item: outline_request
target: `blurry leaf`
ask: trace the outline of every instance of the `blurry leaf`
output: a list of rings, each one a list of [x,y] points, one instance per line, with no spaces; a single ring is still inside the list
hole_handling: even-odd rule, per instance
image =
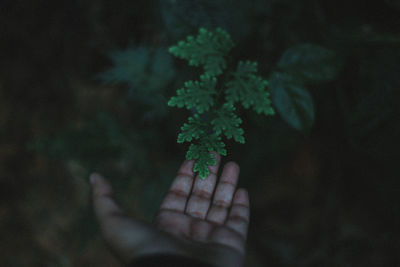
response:
[[[289,74],[275,72],[271,74],[269,81],[269,87],[272,97],[273,103],[281,116],[291,127],[301,131],[307,131],[312,127],[315,117],[314,105],[313,102],[312,97],[308,91],[301,82]]]
[[[140,46],[138,47],[131,47],[125,50],[120,50],[114,51],[109,54],[110,59],[113,61],[113,66],[108,70],[98,76],[104,83],[108,84],[127,83],[130,88],[143,92],[157,91],[164,90],[165,85],[170,82],[174,75],[174,71],[172,59],[166,48],[158,48],[153,51],[153,50],[147,47]]]
[[[132,47],[125,50],[119,50],[110,52],[109,57],[112,61],[113,65],[110,69],[99,75],[99,77],[104,83],[108,84],[127,83],[133,87],[137,87],[141,85],[143,77],[146,75],[145,65],[146,67],[149,63],[150,59],[149,50],[145,47]]]
[[[106,84],[127,84],[129,88],[126,98],[123,99],[123,103],[129,101],[142,104],[147,107],[148,111],[143,116],[144,118],[151,119],[164,116],[167,112],[167,108],[166,101],[163,96],[163,93],[176,74],[173,64],[172,57],[165,47],[151,48],[140,46],[138,47],[131,47],[125,50],[119,50],[111,52],[109,56],[113,62],[113,66],[106,71],[98,75],[98,78]]]
[[[236,39],[242,39],[249,35],[254,27],[258,22],[257,18],[265,15],[271,8],[271,1],[259,0],[193,0],[189,1],[185,0],[165,0],[160,2],[160,6],[163,22],[169,34],[177,40],[181,39],[185,36],[193,33],[193,30],[202,27],[212,29],[220,27],[226,30]]]
[[[294,74],[306,80],[306,81],[317,82],[328,81],[334,79],[340,70],[341,66],[341,61],[334,51],[325,48],[314,44],[301,44],[288,49],[282,56],[278,63],[278,67],[285,72]]]

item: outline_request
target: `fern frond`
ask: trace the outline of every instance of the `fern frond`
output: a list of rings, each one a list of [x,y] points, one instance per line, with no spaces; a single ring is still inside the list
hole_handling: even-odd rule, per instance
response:
[[[235,108],[232,103],[226,103],[222,108],[216,111],[216,118],[213,119],[211,123],[216,134],[218,135],[222,133],[229,139],[233,138],[237,142],[244,144],[245,140],[243,136],[244,130],[238,126],[243,122],[234,112]]]
[[[261,77],[257,75],[257,63],[248,61],[239,63],[236,70],[232,75],[232,80],[222,85],[225,92],[225,103],[216,102],[218,97],[216,88],[217,84],[217,75],[221,74],[226,67],[225,57],[234,45],[227,33],[218,28],[213,34],[202,28],[196,38],[192,36],[187,37],[186,41],[179,42],[176,46],[172,46],[169,51],[176,56],[189,61],[189,65],[196,66],[203,65],[205,73],[200,76],[200,81],[189,81],[185,83],[184,88],[177,90],[177,96],[171,97],[168,103],[169,106],[185,107],[195,113],[182,127],[178,137],[177,143],[192,142],[186,154],[186,159],[195,160],[193,171],[198,173],[200,178],[205,179],[209,174],[209,165],[216,165],[216,158],[210,153],[214,151],[221,155],[227,155],[225,144],[222,140],[222,135],[239,143],[245,144],[244,131],[240,126],[242,121],[235,112],[235,103],[239,102],[246,108],[252,107],[256,112],[270,115],[274,114],[269,97],[269,93],[265,90],[268,83]],[[217,104],[223,104],[215,108]]]
[[[209,152],[215,151],[218,154],[225,156],[227,155],[227,152],[225,148],[225,144],[222,140],[222,139],[219,135],[214,133],[215,134],[204,135],[201,141],[203,143],[207,146]]]
[[[274,111],[271,105],[271,101],[269,98],[270,94],[266,89],[268,82],[261,77],[256,75],[257,71],[257,63],[248,61],[244,62],[240,61],[236,71],[233,75],[234,79],[227,83],[226,96],[226,100],[230,103],[241,102],[243,106],[247,109],[251,107],[255,110],[258,114],[263,113],[266,115],[273,115]]]
[[[193,138],[194,139],[198,139],[205,134],[205,126],[206,126],[204,122],[202,122],[197,113],[193,117],[189,117],[188,122],[189,123],[186,123],[181,127],[181,131],[178,136],[177,142],[180,143],[187,142],[191,142]]]
[[[215,165],[217,160],[211,152],[214,151],[221,155],[226,155],[227,153],[225,148],[225,144],[221,141],[221,137],[215,134],[205,134],[200,137],[199,143],[191,144],[186,154],[186,159],[190,160],[194,160],[196,161],[194,165],[193,171],[198,173],[200,178],[205,179],[210,173],[208,166]]]
[[[188,81],[184,83],[184,88],[177,90],[177,96],[171,97],[168,103],[169,106],[185,107],[189,109],[195,108],[199,113],[202,113],[209,110],[214,103],[213,95],[217,93],[215,88],[217,82],[216,78],[211,76],[207,74],[202,74],[199,81]]]
[[[214,33],[210,32],[203,28],[200,28],[199,32],[196,38],[192,36],[187,37],[186,41],[181,41],[175,46],[170,47],[169,51],[178,58],[189,60],[189,65],[194,66],[203,65],[205,72],[213,76],[220,75],[226,67],[225,57],[234,45],[228,33],[219,28]]]
[[[205,178],[209,175],[209,171],[208,166],[211,165],[215,165],[216,163],[216,159],[208,150],[206,146],[206,145],[199,143],[201,144],[191,144],[188,151],[187,150],[186,158],[190,160],[194,160],[196,161],[194,165],[193,171],[198,173],[200,177],[204,179]]]

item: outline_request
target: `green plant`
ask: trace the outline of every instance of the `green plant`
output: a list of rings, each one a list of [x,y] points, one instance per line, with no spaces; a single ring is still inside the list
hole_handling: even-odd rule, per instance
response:
[[[151,47],[142,45],[138,46],[130,46],[123,50],[114,50],[107,54],[114,65],[104,72],[96,76],[105,84],[112,85],[126,85],[128,90],[124,98],[122,99],[121,104],[128,105],[144,106],[144,109],[139,113],[143,113],[143,118],[150,121],[157,118],[162,118],[166,116],[168,108],[163,94],[166,89],[175,76],[175,70],[173,66],[172,57],[167,51],[166,47]]]
[[[199,81],[186,81],[183,88],[177,90],[177,95],[170,98],[168,105],[172,107],[186,108],[194,113],[182,127],[177,139],[177,143],[189,142],[191,143],[185,157],[190,160],[196,160],[193,171],[198,173],[201,178],[205,179],[209,173],[208,165],[216,165],[216,159],[210,152],[214,151],[222,155],[227,154],[222,136],[240,143],[245,144],[244,131],[240,126],[242,119],[235,113],[236,109],[235,104],[240,103],[246,109],[251,108],[259,114],[271,115],[275,114],[266,87],[269,83],[257,74],[257,62],[245,61],[239,61],[235,71],[224,72],[227,68],[227,57],[234,44],[228,33],[219,28],[214,32],[210,32],[201,27],[197,36],[188,36],[185,41],[180,41],[177,45],[170,47],[169,51],[177,57],[188,61],[190,66],[202,66],[204,71]]]

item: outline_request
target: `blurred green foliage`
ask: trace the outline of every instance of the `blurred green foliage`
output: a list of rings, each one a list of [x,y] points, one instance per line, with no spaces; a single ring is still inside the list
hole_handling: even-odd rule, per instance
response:
[[[165,99],[165,90],[171,83],[175,75],[175,69],[173,64],[171,55],[168,53],[166,48],[160,47],[153,48],[141,46],[142,47],[131,47],[125,50],[112,51],[109,56],[114,66],[97,77],[106,84],[123,84],[127,85],[129,89],[126,96],[122,101],[123,104],[140,104],[148,107],[143,115],[146,119],[150,119],[160,117],[165,117],[167,113],[167,107]]]
[[[146,153],[141,143],[143,140],[143,133],[139,133],[137,130],[126,128],[123,129],[111,115],[104,112],[99,112],[98,116],[94,120],[88,119],[80,126],[75,126],[71,125],[64,129],[58,132],[37,138],[28,144],[28,148],[42,154],[44,154],[50,158],[59,160],[74,159],[84,166],[87,171],[102,170],[102,165],[109,161],[114,161],[123,158],[128,158],[132,165],[139,169],[143,164]]]
[[[305,81],[312,82],[321,82],[333,80],[337,75],[341,68],[341,58],[333,51],[317,45],[303,43],[290,48],[282,55],[277,65],[279,69],[298,77]]]
[[[303,84],[300,80],[286,73],[275,72],[270,75],[269,83],[273,101],[278,111],[284,120],[295,129],[307,131],[311,129],[315,119],[315,111],[312,97]]]
[[[257,20],[270,10],[271,4],[275,1],[252,0],[247,1],[223,0],[218,1],[208,0],[196,0],[192,1],[178,0],[168,0],[164,1],[160,1],[160,8],[164,25],[172,40],[177,41],[198,30],[199,26],[209,29],[214,29],[219,27],[226,30],[235,40],[246,38],[251,32],[253,27],[257,24]]]

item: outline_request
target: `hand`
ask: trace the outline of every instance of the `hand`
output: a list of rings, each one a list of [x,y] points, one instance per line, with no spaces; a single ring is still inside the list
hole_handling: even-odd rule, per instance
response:
[[[112,196],[112,189],[110,185],[104,178],[97,174],[92,174],[93,184],[93,201],[95,212],[99,222],[103,236],[111,248],[125,263],[129,263],[134,258],[145,255],[166,253],[177,254],[201,260],[216,266],[242,266],[244,260],[249,218],[249,201],[246,189],[236,189],[239,173],[239,167],[236,163],[230,162],[226,164],[217,185],[216,184],[218,170],[221,158],[217,155],[217,166],[210,166],[210,175],[204,180],[194,175],[193,170],[193,161],[184,161],[168,192],[164,198],[158,211],[151,225],[145,223],[127,216],[115,202]]]

